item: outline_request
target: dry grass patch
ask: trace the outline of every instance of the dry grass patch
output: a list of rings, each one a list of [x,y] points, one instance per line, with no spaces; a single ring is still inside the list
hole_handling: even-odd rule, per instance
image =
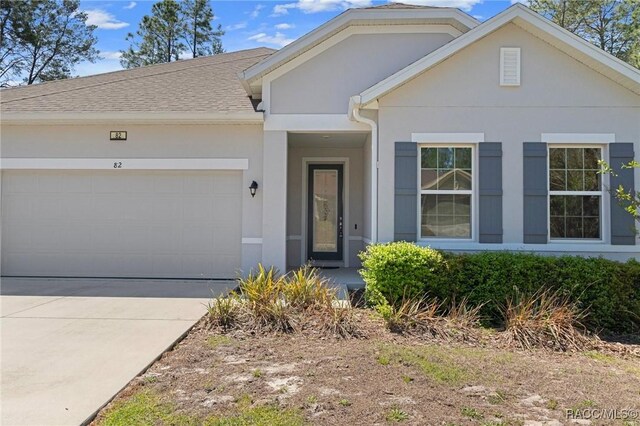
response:
[[[513,300],[509,300],[504,310],[505,330],[503,336],[507,344],[523,349],[530,350],[534,348],[549,349],[559,351],[582,351],[594,348],[598,342],[596,337],[587,334],[586,329],[581,322],[585,315],[584,311],[579,310],[573,302],[565,295],[547,290],[543,290],[530,295],[519,295]]]
[[[423,299],[405,299],[398,306],[385,305],[379,306],[377,309],[385,321],[389,330],[395,333],[448,341],[452,340],[459,341],[477,341],[481,338],[479,326],[480,321],[479,312],[481,307],[470,308],[465,298],[459,303],[452,302],[449,307],[444,308],[442,303],[435,300]]]

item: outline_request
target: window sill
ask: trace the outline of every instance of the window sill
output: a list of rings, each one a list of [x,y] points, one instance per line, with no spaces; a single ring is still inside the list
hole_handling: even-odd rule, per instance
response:
[[[599,253],[640,253],[640,244],[636,245],[613,245],[603,242],[550,242],[546,244],[503,243],[499,244],[493,243],[479,243],[475,241],[451,241],[419,240],[416,244],[424,246],[429,246],[435,249],[458,251],[510,251],[533,252],[547,252],[551,253],[558,252],[590,253],[596,255]]]

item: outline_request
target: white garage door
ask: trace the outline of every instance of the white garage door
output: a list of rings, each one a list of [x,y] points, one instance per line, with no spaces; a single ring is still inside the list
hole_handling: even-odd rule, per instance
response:
[[[6,171],[2,173],[2,275],[9,276],[146,277],[161,278],[233,278],[240,265],[241,238],[241,171],[119,171]]]

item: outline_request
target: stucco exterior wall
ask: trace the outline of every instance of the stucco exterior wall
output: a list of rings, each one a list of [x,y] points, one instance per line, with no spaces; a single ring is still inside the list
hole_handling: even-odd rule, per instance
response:
[[[248,158],[250,167],[242,173],[242,237],[252,239],[250,244],[242,244],[242,270],[248,270],[262,260],[262,246],[254,242],[262,238],[263,184],[263,131],[261,125],[80,125],[9,125],[3,124],[0,136],[0,153],[3,158],[108,158],[120,161],[129,158],[175,159],[188,158]],[[121,142],[109,141],[109,130],[127,130],[129,140]],[[251,197],[248,188],[253,179],[262,184],[255,197]]]
[[[365,218],[370,210],[364,202],[364,176],[363,147],[353,148],[326,148],[290,147],[288,154],[287,209],[287,266],[297,266],[306,261],[301,258],[302,248],[301,244],[306,244],[306,222],[303,222],[302,212],[307,210],[302,206],[307,199],[303,200],[303,185],[307,182],[306,171],[303,167],[303,159],[309,159],[309,164],[328,163],[339,163],[343,161],[321,161],[322,158],[330,158],[348,159],[348,163],[345,169],[345,197],[348,197],[348,206],[345,204],[345,215],[348,207],[348,218],[344,225],[344,237],[348,242],[348,252],[345,250],[345,257],[349,256],[349,267],[355,267],[360,265],[357,255],[363,247],[362,242],[363,233],[366,228]]]
[[[484,133],[486,142],[503,142],[503,215],[504,243],[523,243],[523,219],[522,215],[523,195],[522,157],[523,142],[541,142],[541,133],[614,133],[617,142],[634,142],[636,155],[640,154],[640,97],[513,24],[509,24],[474,44],[380,99],[379,122],[380,140],[379,237],[381,241],[393,240],[393,208],[394,142],[411,140],[412,133]],[[500,87],[499,82],[499,63],[500,47],[520,47],[522,58],[521,87]]]
[[[349,37],[271,82],[270,114],[329,114],[346,113],[350,96],[355,95],[452,40],[454,36],[444,33],[410,34],[357,34]]]

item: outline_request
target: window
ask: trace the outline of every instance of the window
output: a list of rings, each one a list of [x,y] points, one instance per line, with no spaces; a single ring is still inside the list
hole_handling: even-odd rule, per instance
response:
[[[549,185],[550,235],[551,239],[601,239],[602,185],[598,162],[602,157],[602,149],[598,147],[549,147]]]
[[[473,153],[471,147],[421,147],[420,164],[421,238],[453,238],[470,239],[472,235],[472,226]]]

